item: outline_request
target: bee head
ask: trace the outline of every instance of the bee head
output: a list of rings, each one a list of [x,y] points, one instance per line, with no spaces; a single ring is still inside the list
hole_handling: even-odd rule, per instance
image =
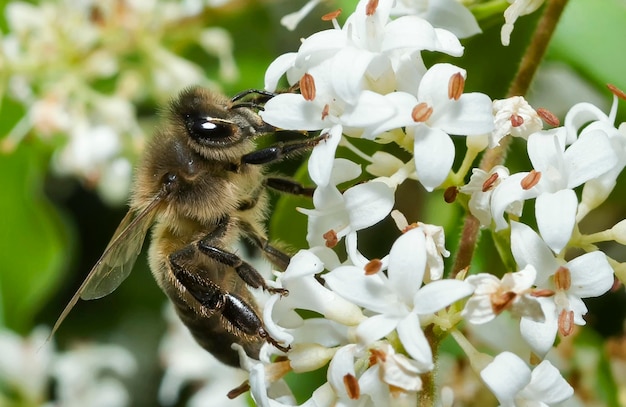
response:
[[[231,100],[221,95],[199,87],[192,87],[183,91],[170,105],[170,121],[180,135],[186,139],[189,146],[201,155],[208,159],[223,161],[235,161],[244,154],[253,149],[252,139],[257,136],[268,131],[268,127],[254,111],[244,107],[234,107]]]

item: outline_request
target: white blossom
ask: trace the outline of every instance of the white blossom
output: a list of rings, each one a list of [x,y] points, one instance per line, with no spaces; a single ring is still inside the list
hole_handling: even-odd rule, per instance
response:
[[[498,230],[505,228],[507,224],[503,216],[504,211],[513,202],[536,198],[535,213],[539,230],[544,240],[555,253],[560,252],[570,239],[576,220],[576,211],[578,203],[574,188],[611,170],[617,164],[617,157],[605,132],[600,129],[584,130],[573,144],[565,149],[566,131],[565,127],[554,130],[534,133],[528,139],[528,154],[533,165],[535,173],[523,172],[512,175],[503,181],[492,194],[492,213]]]
[[[604,253],[597,251],[586,253],[567,262],[554,256],[546,243],[529,226],[516,222],[511,223],[511,248],[515,259],[520,269],[531,265],[538,271],[535,283],[536,288],[554,291],[554,296],[539,299],[545,316],[545,321],[533,321],[523,316],[521,323],[521,333],[537,355],[544,355],[553,344],[557,330],[567,336],[574,325],[586,325],[583,316],[588,312],[582,298],[596,297],[605,293],[613,286],[613,271]]]
[[[553,405],[566,400],[573,395],[573,389],[563,378],[557,368],[548,361],[544,360],[532,370],[515,354],[508,352],[503,352],[496,357],[480,374],[483,380],[495,395],[502,407],[513,407],[525,405],[535,405],[540,406]]]

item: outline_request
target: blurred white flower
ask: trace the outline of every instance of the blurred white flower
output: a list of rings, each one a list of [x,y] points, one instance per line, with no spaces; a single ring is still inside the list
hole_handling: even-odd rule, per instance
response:
[[[497,398],[502,407],[527,406],[531,405],[544,406],[557,404],[571,397],[575,391],[563,378],[558,369],[545,359],[532,370],[517,356],[509,352],[502,352],[487,367],[480,372],[481,377]]]
[[[183,386],[193,383],[197,386],[187,405],[191,407],[228,405],[234,407],[248,405],[245,397],[241,396],[232,400],[227,397],[228,391],[238,386],[246,380],[248,374],[243,370],[224,365],[197,344],[187,329],[176,315],[170,303],[165,309],[165,315],[168,325],[168,330],[161,342],[159,353],[164,369],[164,373],[159,390],[159,402],[166,406],[175,405],[179,399]]]
[[[93,406],[98,407],[121,407],[130,405],[130,395],[123,380],[136,373],[137,368],[136,361],[127,350],[119,346],[82,344],[66,351],[57,351],[53,343],[48,342],[49,328],[36,328],[26,339],[6,329],[0,331],[0,352],[3,356],[0,360],[0,381],[3,385],[0,394],[0,404],[4,405],[4,396],[11,394],[11,404],[16,402],[20,405],[59,405],[71,407]],[[51,401],[49,392],[51,388],[55,399]]]

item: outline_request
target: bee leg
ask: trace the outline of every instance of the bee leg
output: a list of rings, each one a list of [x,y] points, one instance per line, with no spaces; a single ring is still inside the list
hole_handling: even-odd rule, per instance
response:
[[[198,302],[213,313],[219,313],[237,330],[249,335],[256,335],[275,346],[279,349],[286,352],[289,349],[281,345],[268,334],[264,327],[261,319],[257,314],[253,307],[237,295],[225,291],[212,281],[205,279],[198,278],[197,274],[189,270],[183,264],[182,260],[188,253],[190,246],[188,247],[172,254],[169,258],[171,269],[175,277]]]
[[[254,267],[235,254],[216,246],[215,243],[225,232],[228,226],[231,221],[230,217],[227,216],[222,218],[214,230],[202,239],[197,242],[197,247],[200,252],[208,256],[212,259],[227,266],[233,267],[241,279],[249,286],[255,288],[261,288],[271,293],[277,293],[283,295],[288,295],[287,290],[279,288],[274,288],[267,286],[264,278]]]
[[[300,183],[296,181],[287,178],[269,177],[264,180],[264,185],[275,190],[293,195],[303,196],[308,197],[312,197],[315,190],[315,188],[307,187]]]
[[[280,142],[265,148],[243,155],[241,159],[241,164],[249,164],[256,165],[265,164],[277,161],[289,156],[310,150],[322,141],[328,139],[328,134],[325,133],[310,139],[300,140],[292,142]]]
[[[253,244],[262,251],[269,261],[283,271],[286,269],[290,262],[291,256],[269,243],[268,239],[256,230],[253,226],[246,222],[240,222],[241,229],[247,238],[250,239]]]

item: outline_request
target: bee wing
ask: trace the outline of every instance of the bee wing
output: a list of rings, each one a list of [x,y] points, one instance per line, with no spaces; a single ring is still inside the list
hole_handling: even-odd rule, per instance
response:
[[[87,299],[96,299],[107,295],[116,289],[128,276],[141,250],[146,233],[152,224],[156,214],[158,205],[168,195],[164,193],[158,193],[145,209],[138,213],[132,210],[128,212],[117,229],[112,239],[102,255],[56,321],[48,339],[52,337],[60,325],[80,298]]]

